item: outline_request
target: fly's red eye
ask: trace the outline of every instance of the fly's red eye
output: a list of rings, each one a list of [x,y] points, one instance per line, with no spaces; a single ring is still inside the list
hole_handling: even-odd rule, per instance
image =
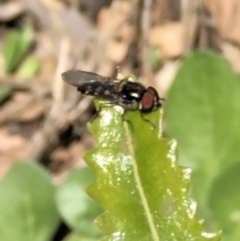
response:
[[[148,111],[152,109],[154,105],[154,95],[151,94],[153,93],[146,91],[143,95],[141,101],[141,109],[144,111]]]
[[[144,112],[150,112],[150,111],[155,109],[161,106],[161,105],[159,101],[160,99],[158,94],[156,90],[152,87],[148,87],[144,93],[141,99],[140,105],[139,108],[141,110]]]
[[[155,88],[154,88],[150,86],[150,87],[147,88],[147,92],[151,94],[153,97],[157,97],[158,99],[158,94]]]

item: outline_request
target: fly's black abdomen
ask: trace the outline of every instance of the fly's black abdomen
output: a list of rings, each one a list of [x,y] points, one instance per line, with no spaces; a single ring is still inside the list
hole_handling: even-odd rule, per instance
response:
[[[88,83],[88,82],[80,84],[77,89],[83,94],[85,95],[89,95],[109,100],[114,100],[117,98],[118,94],[115,90],[114,87],[114,83],[113,81],[105,83],[104,83],[96,81],[94,82]]]

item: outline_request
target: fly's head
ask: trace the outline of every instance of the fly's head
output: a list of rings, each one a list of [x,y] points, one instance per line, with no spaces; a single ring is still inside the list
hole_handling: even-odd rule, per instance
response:
[[[162,106],[161,102],[160,101],[165,99],[159,97],[158,93],[155,88],[151,87],[148,87],[143,94],[140,101],[139,106],[139,110],[146,113],[157,109],[158,108]]]

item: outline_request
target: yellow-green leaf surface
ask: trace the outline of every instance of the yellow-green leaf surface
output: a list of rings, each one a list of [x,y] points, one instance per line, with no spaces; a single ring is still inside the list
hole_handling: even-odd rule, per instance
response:
[[[88,193],[107,211],[97,219],[98,226],[103,230],[106,235],[102,240],[153,241],[188,241],[219,240],[219,233],[207,233],[202,230],[202,222],[194,219],[196,204],[187,195],[190,182],[190,170],[186,168],[178,167],[176,163],[176,142],[173,140],[161,138],[161,124],[162,110],[153,112],[143,117],[149,121],[145,121],[137,111],[129,111],[123,118],[121,106],[110,107],[102,108],[100,115],[89,127],[94,136],[97,143],[97,147],[89,151],[85,156],[86,161],[93,169],[97,177],[97,181],[87,188]]]

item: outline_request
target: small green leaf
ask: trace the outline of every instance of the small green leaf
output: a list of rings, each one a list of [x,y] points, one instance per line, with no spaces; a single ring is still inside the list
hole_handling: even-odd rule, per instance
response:
[[[0,87],[0,104],[5,100],[11,95],[12,91],[10,88]]]
[[[4,45],[4,50],[5,68],[5,72],[8,73],[14,72],[23,60],[30,48],[32,43],[33,37],[33,29],[29,26],[25,26],[22,32],[18,33],[18,32],[14,30],[10,30],[7,34]]]
[[[15,61],[14,59],[15,55],[18,45],[18,40],[19,36],[17,32],[13,30],[10,30],[7,34],[4,43],[4,68],[6,73],[10,73],[15,67]]]
[[[54,200],[54,194],[55,190],[50,179],[40,167],[29,163],[16,163],[0,183],[0,240],[9,241],[13,241],[17,240],[22,241],[49,241],[55,231],[56,228],[59,221],[59,215],[58,215]]]
[[[19,54],[20,57],[18,58],[21,58],[27,53],[31,45],[33,40],[34,34],[32,27],[28,25],[26,25],[23,29],[21,33],[20,32],[19,46],[18,50]]]
[[[202,222],[194,219],[196,204],[187,195],[190,182],[190,170],[176,165],[176,142],[173,140],[161,138],[161,125],[162,111],[155,111],[142,117],[138,112],[130,111],[123,117],[123,111],[120,106],[102,108],[100,115],[89,127],[97,142],[97,147],[89,151],[85,156],[87,163],[91,166],[97,177],[97,181],[87,188],[88,193],[106,210],[105,214],[99,217],[97,221],[99,226],[107,235],[103,240],[118,240],[159,241],[163,240],[172,241],[190,241],[219,240],[220,233],[207,233],[203,231]],[[155,126],[154,130],[151,125]]]
[[[58,207],[63,219],[67,222],[67,224],[75,230],[75,232],[90,239],[93,239],[101,236],[101,232],[97,229],[93,222],[96,217],[102,213],[102,209],[90,198],[87,195],[83,189],[84,188],[95,180],[95,176],[89,167],[85,167],[87,168],[78,169],[72,172],[67,178],[59,187],[57,193],[57,201]]]
[[[30,56],[32,57],[27,58],[20,66],[17,72],[17,74],[19,77],[26,78],[30,78],[35,76],[39,70],[40,68],[40,62],[38,58],[34,56]]]

